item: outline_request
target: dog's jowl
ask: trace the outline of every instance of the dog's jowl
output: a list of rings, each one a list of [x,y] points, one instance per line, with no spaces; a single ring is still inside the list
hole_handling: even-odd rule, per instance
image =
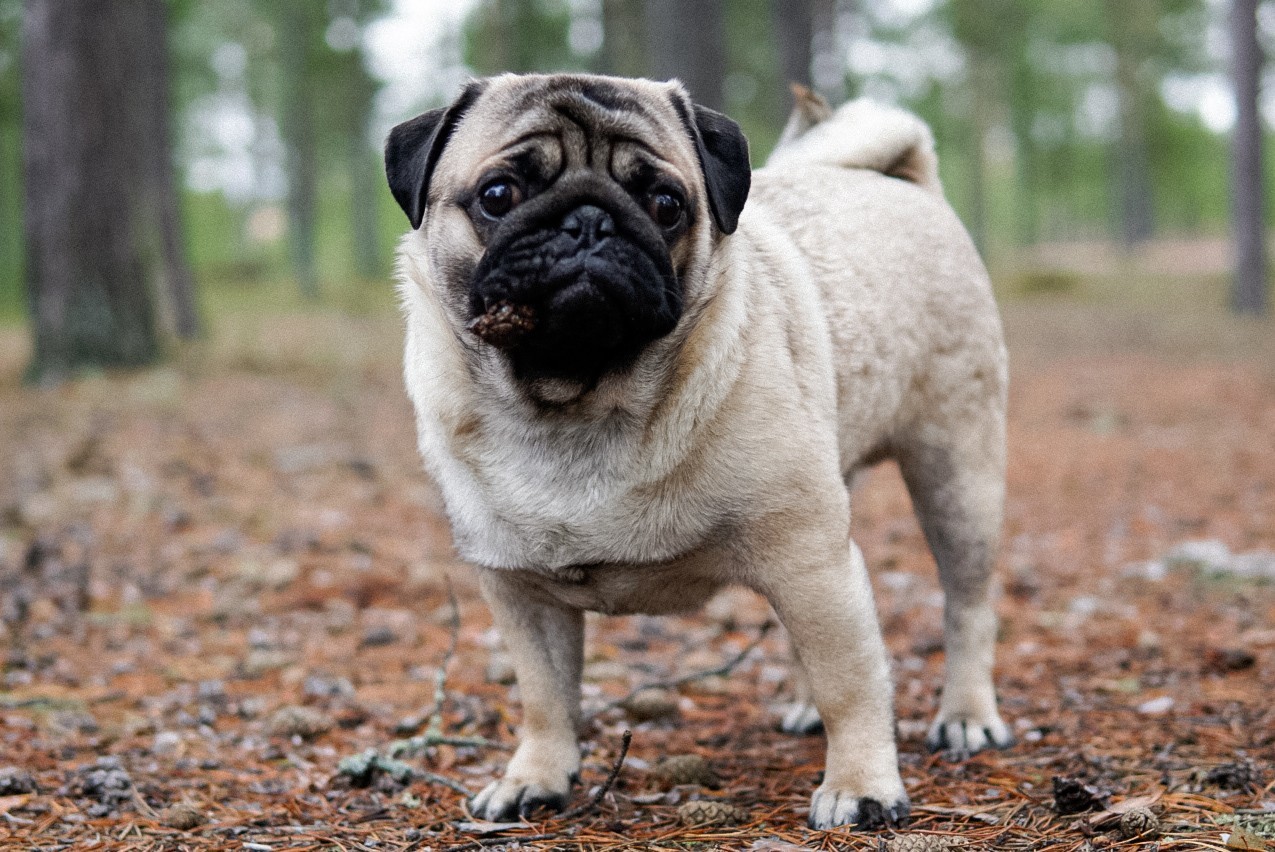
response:
[[[995,626],[990,573],[999,534],[1004,489],[1006,357],[985,268],[941,192],[930,132],[912,115],[860,101],[832,111],[813,101],[797,113],[766,167],[751,173],[746,140],[731,119],[693,104],[680,84],[571,75],[506,76],[470,83],[453,104],[395,127],[385,151],[389,186],[413,225],[399,249],[400,286],[407,313],[405,379],[416,410],[420,451],[442,492],[460,554],[473,563],[517,672],[524,712],[519,745],[503,775],[470,803],[477,816],[501,820],[566,802],[576,774],[584,611],[660,613],[694,608],[726,584],[749,587],[768,597],[791,637],[799,696],[782,724],[796,733],[822,727],[827,737],[826,771],[810,807],[811,826],[898,824],[910,806],[898,771],[888,665],[862,554],[850,538],[849,480],[857,469],[884,457],[897,458],[936,561],[946,596],[947,679],[929,743],[958,755],[1009,743],[992,685]]]

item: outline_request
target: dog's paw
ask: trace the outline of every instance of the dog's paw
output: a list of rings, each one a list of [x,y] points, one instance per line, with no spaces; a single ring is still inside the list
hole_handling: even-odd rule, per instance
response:
[[[810,829],[825,830],[852,824],[857,830],[870,830],[887,827],[900,827],[906,825],[910,812],[910,803],[906,794],[901,792],[894,796],[878,798],[856,795],[848,790],[829,787],[826,781],[813,795],[808,822]]]
[[[469,812],[476,818],[499,822],[515,820],[529,816],[542,809],[558,812],[564,809],[569,797],[572,779],[569,775],[564,775],[559,779],[538,779],[511,775],[492,782],[469,802]]]
[[[1009,728],[993,710],[985,714],[954,714],[940,713],[927,734],[926,743],[931,752],[943,751],[949,760],[963,760],[976,753],[988,748],[1006,748],[1012,745],[1014,740]]]
[[[812,735],[822,732],[824,728],[822,720],[815,706],[808,702],[797,702],[788,706],[781,719],[779,726],[781,731],[785,733],[800,736]]]

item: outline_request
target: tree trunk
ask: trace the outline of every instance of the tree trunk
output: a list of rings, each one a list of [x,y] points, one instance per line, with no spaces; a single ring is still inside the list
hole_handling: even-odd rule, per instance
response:
[[[350,136],[347,141],[347,153],[350,184],[350,199],[351,229],[355,270],[362,279],[371,280],[381,276],[382,255],[380,250],[379,207],[378,201],[383,180],[382,173],[367,144],[364,128],[359,132]]]
[[[772,16],[777,44],[782,81],[785,85],[797,83],[808,87],[812,85],[813,45],[815,28],[814,11],[811,0],[771,0]]]
[[[346,49],[325,57],[321,67],[323,74],[316,86],[324,92],[325,124],[337,143],[335,155],[341,157],[348,182],[348,231],[355,275],[364,280],[374,280],[383,274],[383,255],[380,249],[379,203],[384,181],[380,156],[368,142],[377,84],[366,69],[364,53],[358,49]]]
[[[1011,88],[1009,109],[1011,126],[1015,141],[1017,181],[1017,239],[1020,245],[1033,245],[1039,238],[1039,218],[1037,197],[1039,189],[1038,164],[1038,153],[1032,126],[1035,115],[1031,100],[1034,82],[1026,68],[1020,68],[1010,83]]]
[[[1236,251],[1236,267],[1231,299],[1233,311],[1243,314],[1263,314],[1268,310],[1269,296],[1266,278],[1266,256],[1263,199],[1263,139],[1259,105],[1261,75],[1264,57],[1258,38],[1257,15],[1258,0],[1233,0],[1231,15],[1231,30],[1233,49],[1233,76],[1237,107],[1237,119],[1233,134],[1232,190],[1233,200],[1233,226]]]
[[[602,4],[602,11],[604,38],[602,52],[602,68],[604,73],[629,77],[639,77],[647,74],[647,58],[644,51],[644,28],[642,0],[606,0]]]
[[[142,3],[87,3],[82,0],[26,0],[23,16],[24,182],[26,277],[34,340],[29,379],[51,385],[83,369],[148,364],[158,359],[159,351],[151,287],[157,261],[145,245],[147,186],[140,151],[145,151],[153,101],[148,88],[167,81],[148,79],[144,56],[152,19]]]
[[[970,56],[972,89],[971,93],[972,107],[969,122],[969,163],[967,208],[965,218],[967,227],[976,246],[986,260],[988,251],[987,172],[987,141],[992,123],[993,97],[996,74],[993,62],[985,56],[975,54]]]
[[[832,104],[838,104],[845,100],[847,92],[847,70],[841,35],[839,18],[843,15],[858,14],[857,4],[851,0],[808,0],[810,7],[812,35],[812,47],[811,74],[814,88]]]
[[[307,0],[284,0],[281,7],[280,59],[284,100],[281,128],[286,150],[288,233],[293,270],[297,278],[302,296],[308,300],[317,300],[319,296],[315,251],[317,220],[318,148],[316,134],[315,108],[310,55],[317,35],[314,14]]]
[[[1154,197],[1147,132],[1155,95],[1144,66],[1153,46],[1157,23],[1155,9],[1144,0],[1137,0],[1108,9],[1113,44],[1117,55],[1116,77],[1120,114],[1120,134],[1116,144],[1116,173],[1119,196],[1120,231],[1124,244],[1130,249],[1154,235]]]
[[[161,280],[157,295],[166,302],[172,330],[179,338],[188,340],[199,336],[201,329],[193,276],[186,256],[183,221],[172,139],[170,72],[167,9],[163,0],[139,0],[148,17],[148,28],[152,34],[145,44],[148,79],[154,82],[147,87],[151,102],[146,114],[149,124],[146,141],[144,172],[148,179],[155,250],[158,255]]]
[[[18,158],[15,142],[16,121],[7,111],[0,118],[0,277],[0,304],[7,302],[12,289],[18,286],[15,279],[19,278],[21,246],[20,224],[16,206],[20,196],[20,188],[15,180],[14,165]]]
[[[647,46],[651,74],[657,79],[679,78],[697,103],[719,111],[724,109],[724,82],[726,74],[726,44],[722,0],[695,0],[681,3],[676,0],[645,0]]]

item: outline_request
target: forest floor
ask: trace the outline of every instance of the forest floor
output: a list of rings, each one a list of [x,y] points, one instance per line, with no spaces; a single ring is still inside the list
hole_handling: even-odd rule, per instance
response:
[[[23,335],[0,330],[0,849],[445,850],[518,845],[569,849],[666,848],[947,850],[962,842],[1008,849],[1275,849],[1275,328],[1161,304],[1105,309],[1050,297],[1010,302],[1005,311],[1013,361],[1008,514],[1000,563],[1004,586],[997,684],[1017,745],[954,764],[922,745],[941,680],[941,603],[932,563],[894,467],[876,468],[856,494],[853,527],[867,557],[894,666],[902,771],[915,811],[906,832],[810,832],[804,814],[822,767],[823,739],[776,732],[787,680],[783,636],[771,631],[725,676],[700,677],[636,710],[604,709],[586,725],[580,804],[606,777],[630,728],[629,758],[597,807],[574,817],[492,827],[467,819],[459,790],[477,791],[502,768],[520,709],[469,569],[452,558],[448,530],[416,455],[410,411],[400,382],[397,317],[246,313],[220,318],[216,335],[142,375],[89,377],[49,393],[22,388]],[[590,619],[585,709],[598,710],[638,685],[724,665],[756,642],[771,613],[757,598],[736,594],[691,617]],[[679,753],[702,755],[721,783],[669,785],[656,762]],[[340,762],[415,734],[437,744],[367,766]],[[1119,808],[1139,804],[1157,814],[1158,830],[1134,840],[1119,827]],[[736,824],[688,827],[682,805],[691,800],[725,801],[717,815]]]

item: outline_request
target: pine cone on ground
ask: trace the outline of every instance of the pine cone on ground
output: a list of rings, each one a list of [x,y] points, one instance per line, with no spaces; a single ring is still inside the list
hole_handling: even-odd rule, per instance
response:
[[[886,852],[947,852],[964,847],[966,843],[965,839],[960,837],[921,833],[897,834],[885,842]]]
[[[1160,823],[1155,813],[1143,806],[1129,810],[1121,815],[1119,823],[1120,834],[1126,839],[1145,838],[1152,838],[1158,836],[1160,831]]]
[[[1057,776],[1053,777],[1053,789],[1056,809],[1059,814],[1066,815],[1101,809],[1111,795],[1096,786],[1075,778]]]
[[[722,826],[736,825],[747,820],[747,815],[745,811],[725,801],[719,800],[697,800],[684,803],[678,809],[678,819],[683,825],[695,827]]]
[[[658,781],[667,786],[692,784],[714,789],[720,787],[720,780],[712,768],[703,757],[697,754],[687,754],[662,757],[653,768],[653,774]]]
[[[673,717],[677,715],[679,710],[676,694],[668,690],[660,689],[644,689],[631,696],[620,705],[631,720],[641,722]]]

